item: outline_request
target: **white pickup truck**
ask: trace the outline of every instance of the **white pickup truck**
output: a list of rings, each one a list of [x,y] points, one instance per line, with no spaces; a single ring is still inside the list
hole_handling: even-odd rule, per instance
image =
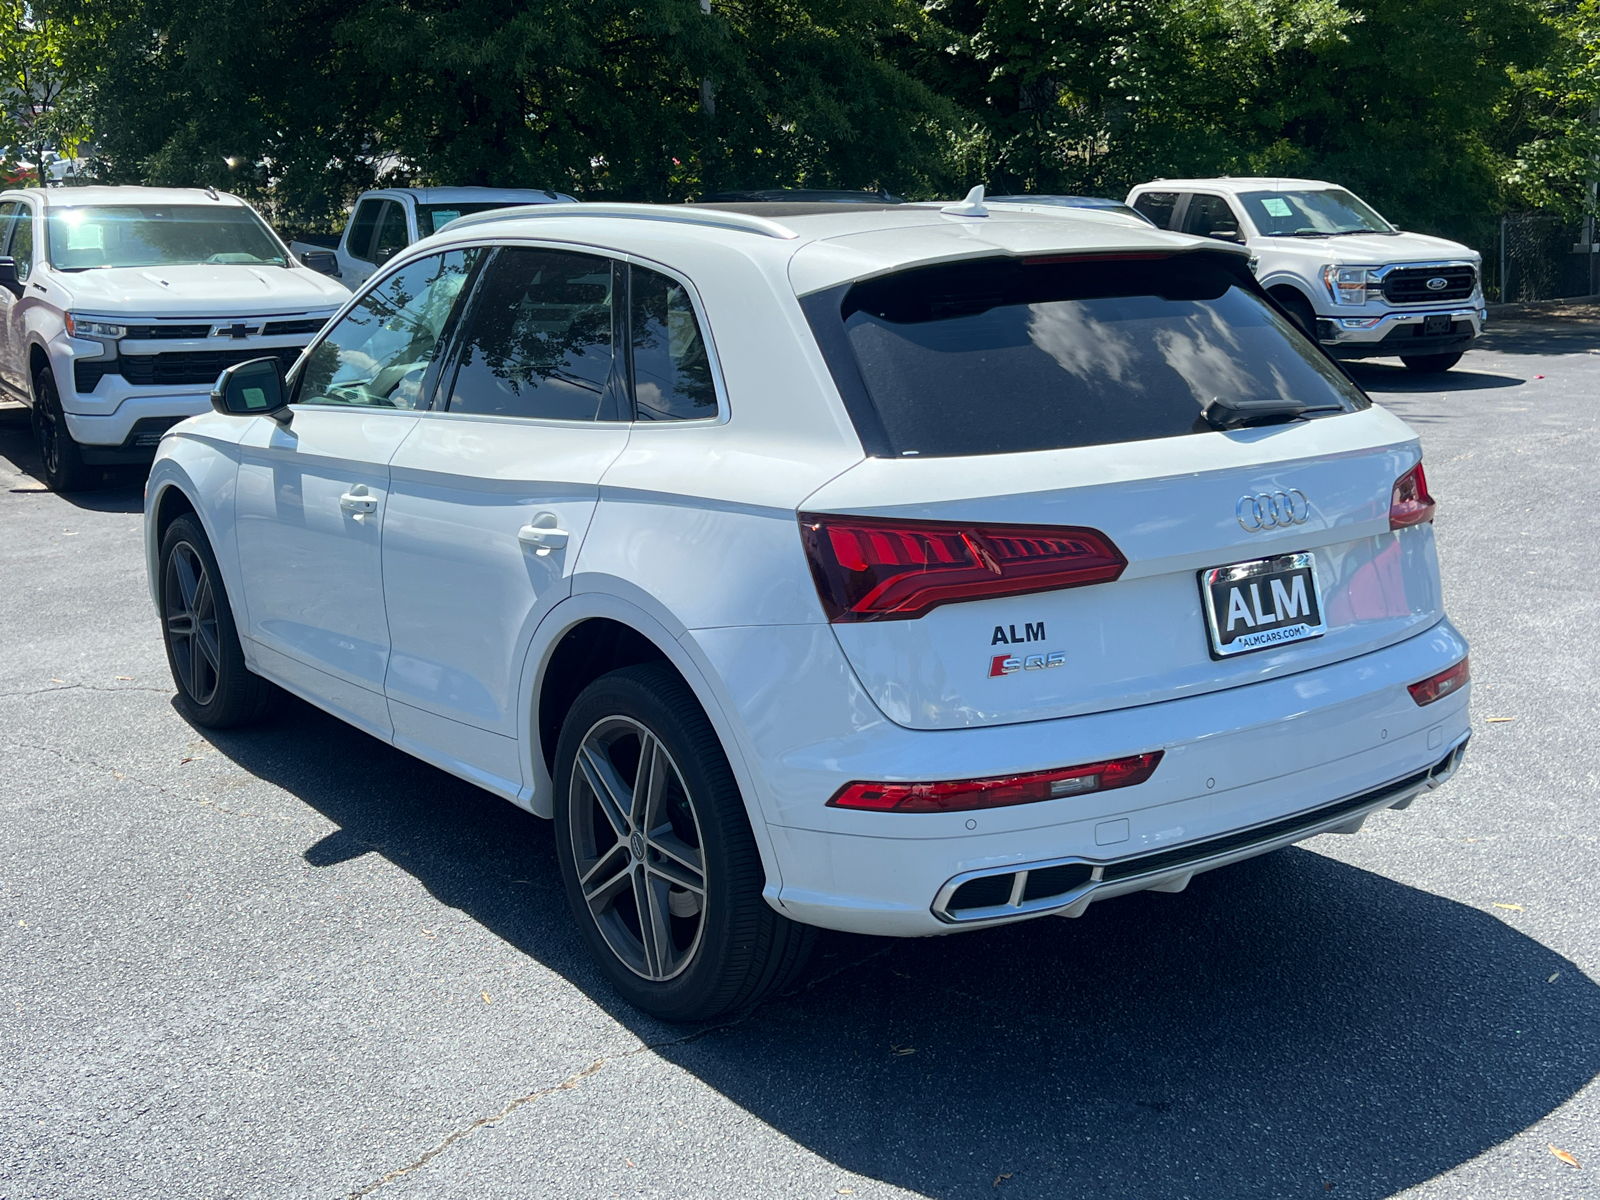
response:
[[[571,196],[545,189],[503,189],[480,187],[383,188],[361,194],[337,244],[326,246],[308,242],[290,242],[292,248],[304,264],[334,277],[354,290],[401,249],[437,232],[459,217],[499,208],[528,205],[577,202]]]
[[[1162,228],[1246,245],[1256,258],[1255,274],[1262,285],[1331,356],[1341,359],[1395,356],[1415,372],[1443,372],[1454,366],[1481,331],[1487,315],[1481,288],[1481,255],[1458,242],[1397,229],[1355,195],[1333,183],[1301,178],[1228,178],[1159,180],[1133,188],[1126,202]]]
[[[177,421],[210,408],[209,392],[224,367],[264,356],[278,357],[287,367],[351,294],[345,286],[301,265],[251,206],[236,197],[212,190],[127,187],[15,189],[0,193],[0,393],[29,404],[47,484],[61,492],[99,483],[105,466],[151,461],[163,433]]]

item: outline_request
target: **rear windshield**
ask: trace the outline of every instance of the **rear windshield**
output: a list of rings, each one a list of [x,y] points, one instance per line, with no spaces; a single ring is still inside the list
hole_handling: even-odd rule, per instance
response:
[[[252,209],[231,205],[132,205],[121,204],[48,208],[47,234],[50,262],[58,270],[211,264],[265,264],[288,266],[283,248]]]
[[[1357,410],[1369,403],[1330,361],[1256,293],[1232,265],[1209,255],[1061,260],[996,259],[911,270],[807,297],[803,303],[869,453],[879,456],[969,456],[1088,446],[1211,432],[1200,411],[1217,399],[1244,401],[1290,399],[1323,416]]]

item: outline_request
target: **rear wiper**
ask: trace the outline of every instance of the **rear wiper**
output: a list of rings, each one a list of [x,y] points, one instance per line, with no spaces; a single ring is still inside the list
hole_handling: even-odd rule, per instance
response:
[[[1274,399],[1246,400],[1218,396],[1202,410],[1202,418],[1211,428],[1219,430],[1232,430],[1251,426],[1283,423],[1295,420],[1308,411],[1308,406],[1296,401],[1282,398]]]

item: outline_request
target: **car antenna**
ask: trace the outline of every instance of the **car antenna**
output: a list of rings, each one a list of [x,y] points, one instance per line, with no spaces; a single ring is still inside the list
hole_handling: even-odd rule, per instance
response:
[[[210,199],[215,201],[220,199],[219,194],[213,185],[207,185],[204,190]]]
[[[973,187],[962,202],[943,206],[940,211],[947,214],[972,217],[987,217],[990,213],[984,203],[985,191],[983,184]]]

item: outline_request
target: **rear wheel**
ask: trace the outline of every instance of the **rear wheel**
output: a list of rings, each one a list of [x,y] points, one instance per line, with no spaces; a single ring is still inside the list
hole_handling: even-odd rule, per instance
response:
[[[57,386],[50,368],[42,368],[34,380],[34,402],[32,408],[33,429],[46,483],[56,492],[68,492],[87,489],[98,484],[101,473],[85,465],[79,448],[66,424]]]
[[[1410,370],[1421,373],[1443,373],[1453,368],[1463,358],[1463,352],[1417,356],[1402,356],[1401,361]]]
[[[579,694],[563,725],[556,756],[555,845],[570,905],[586,943],[609,981],[633,1006],[668,1021],[705,1020],[752,1004],[795,977],[809,953],[816,931],[781,918],[763,899],[764,874],[742,798],[715,733],[688,687],[669,667],[649,663],[604,675]]]
[[[175,519],[163,538],[159,558],[159,601],[167,656],[182,710],[196,724],[209,728],[224,728],[254,723],[266,715],[278,693],[271,683],[248,671],[222,580],[209,542],[195,517],[187,515]]]

